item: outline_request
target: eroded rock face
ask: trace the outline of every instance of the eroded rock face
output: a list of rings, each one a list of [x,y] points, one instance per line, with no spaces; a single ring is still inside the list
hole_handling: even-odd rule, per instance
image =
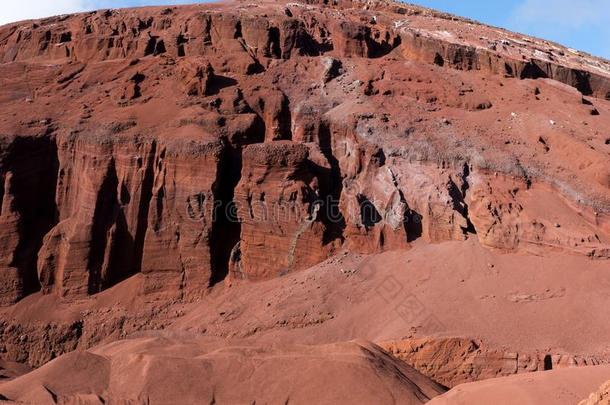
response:
[[[603,360],[593,357],[537,352],[513,352],[489,348],[480,342],[471,339],[461,338],[414,338],[389,342],[382,345],[388,352],[401,359],[425,375],[442,384],[451,388],[460,384],[494,378],[532,372],[579,366],[593,366],[605,363]]]
[[[610,256],[608,133],[610,68],[606,62],[553,44],[486,27],[421,8],[385,1],[262,2],[102,11],[13,24],[0,28],[0,134],[0,225],[0,304],[9,305],[38,290],[70,299],[98,293],[137,273],[145,277],[140,293],[166,298],[196,298],[227,277],[252,280],[275,277],[317,264],[341,248],[366,254],[409,247],[413,241],[438,242],[476,238],[486,247],[503,251],[557,249],[605,260]]]
[[[143,247],[141,271],[148,276],[145,291],[183,291],[189,294],[204,290],[209,284],[214,271],[212,259],[212,242],[214,235],[214,218],[216,204],[219,198],[219,184],[223,179],[224,144],[217,140],[209,141],[193,140],[182,143],[171,143],[163,147],[155,158],[152,181],[152,196],[149,207],[146,234]]]
[[[328,254],[324,241],[325,226],[319,217],[322,204],[320,196],[319,183],[313,164],[309,159],[309,148],[304,144],[289,142],[276,142],[247,146],[243,153],[242,177],[235,191],[238,214],[238,220],[241,224],[240,244],[235,249],[236,256],[232,264],[234,275],[239,278],[260,278],[277,276],[294,270],[307,268],[323,260]]]
[[[142,216],[150,199],[150,189],[146,190],[152,156],[156,145],[151,143],[129,142],[111,142],[92,136],[75,136],[57,138],[59,168],[56,195],[56,201],[59,213],[58,223],[45,237],[38,256],[38,274],[42,289],[46,292],[54,291],[62,296],[81,296],[98,292],[125,278],[138,266],[141,259],[146,217]]]

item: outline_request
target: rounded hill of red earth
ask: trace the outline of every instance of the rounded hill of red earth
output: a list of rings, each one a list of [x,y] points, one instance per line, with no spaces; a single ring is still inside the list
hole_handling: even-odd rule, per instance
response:
[[[135,332],[164,329],[209,337],[243,339],[273,358],[272,344],[309,344],[315,348],[285,349],[294,357],[320,350],[320,345],[337,344],[339,354],[363,345],[345,342],[361,339],[383,346],[393,357],[447,388],[492,377],[609,362],[607,314],[610,261],[610,62],[563,46],[420,7],[384,0],[268,0],[98,11],[15,23],[0,27],[0,353],[10,379],[28,370],[11,362],[40,366],[64,353],[122,339]],[[35,370],[36,376],[74,357]]]
[[[388,355],[375,345],[365,342],[349,342],[317,346],[276,346],[258,347],[237,342],[229,343],[185,336],[177,337],[151,336],[120,341],[88,351],[69,353],[24,376],[0,386],[0,394],[13,400],[39,404],[72,403],[96,404],[115,403],[185,404],[298,403],[334,404],[352,397],[355,404],[389,403],[404,404],[422,404],[446,390],[413,369]]]

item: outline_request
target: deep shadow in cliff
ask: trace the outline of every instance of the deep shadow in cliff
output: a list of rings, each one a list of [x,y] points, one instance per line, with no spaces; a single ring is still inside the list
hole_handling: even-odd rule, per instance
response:
[[[223,281],[228,274],[230,257],[233,249],[240,241],[241,229],[237,214],[237,208],[234,201],[234,195],[235,189],[241,178],[242,158],[241,146],[236,147],[228,145],[225,150],[219,167],[218,186],[215,198],[211,242],[211,262],[212,272],[210,282],[210,286]]]
[[[19,241],[11,265],[17,268],[22,282],[22,297],[40,289],[37,272],[37,255],[42,243],[43,238],[58,221],[58,212],[55,200],[55,196],[59,163],[55,141],[48,137],[18,137],[10,147],[6,161],[5,171],[12,173],[7,187],[2,192],[12,199],[9,207],[2,207],[2,214],[6,210],[14,212],[19,219],[18,224],[18,237]]]
[[[325,226],[323,242],[327,244],[335,240],[344,240],[343,232],[346,226],[346,222],[340,209],[339,204],[340,198],[343,191],[343,180],[339,163],[337,159],[333,154],[332,145],[332,136],[330,126],[325,122],[321,122],[319,132],[319,146],[322,153],[326,158],[330,164],[330,171],[319,177],[326,181],[321,184],[321,197],[323,201],[322,214],[322,220]],[[321,168],[317,170],[325,170]]]

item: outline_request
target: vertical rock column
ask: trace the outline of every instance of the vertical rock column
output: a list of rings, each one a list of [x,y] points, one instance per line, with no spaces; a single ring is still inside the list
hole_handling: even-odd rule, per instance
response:
[[[211,237],[216,205],[216,196],[219,185],[224,180],[221,176],[221,163],[225,146],[221,140],[194,140],[192,141],[177,141],[161,146],[154,163],[154,182],[143,255],[142,271],[145,275],[145,293],[157,293],[174,295],[178,292],[190,296],[201,295],[209,285],[212,275]]]
[[[241,239],[238,252],[233,255],[232,276],[237,278],[260,279],[273,277],[314,265],[326,257],[326,248],[323,242],[324,226],[318,217],[320,207],[317,194],[318,180],[313,173],[308,157],[309,152],[307,145],[284,141],[251,145],[244,148],[242,175],[235,192],[238,215],[241,222]]]

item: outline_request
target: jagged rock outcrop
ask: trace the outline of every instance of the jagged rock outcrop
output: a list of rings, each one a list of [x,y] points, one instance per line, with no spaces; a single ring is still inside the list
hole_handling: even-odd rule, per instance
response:
[[[102,11],[11,24],[0,28],[0,134],[1,209],[0,214],[0,304],[9,305],[38,290],[71,299],[101,292],[138,273],[145,277],[140,293],[176,298],[196,298],[227,277],[254,279],[274,277],[319,263],[340,248],[366,253],[408,248],[417,239],[432,243],[477,238],[482,245],[502,251],[556,249],[606,260],[610,255],[608,135],[610,78],[609,62],[540,40],[527,38],[421,8],[387,1],[345,1],[294,2],[268,1]],[[272,216],[263,221],[252,206],[262,203]],[[291,215],[278,218],[273,206]]]
[[[382,345],[388,352],[405,362],[433,380],[451,388],[460,384],[517,374],[580,366],[592,366],[604,364],[605,361],[592,357],[536,352],[512,352],[499,349],[492,349],[481,343],[471,339],[463,338],[414,338],[396,341],[387,342]]]

